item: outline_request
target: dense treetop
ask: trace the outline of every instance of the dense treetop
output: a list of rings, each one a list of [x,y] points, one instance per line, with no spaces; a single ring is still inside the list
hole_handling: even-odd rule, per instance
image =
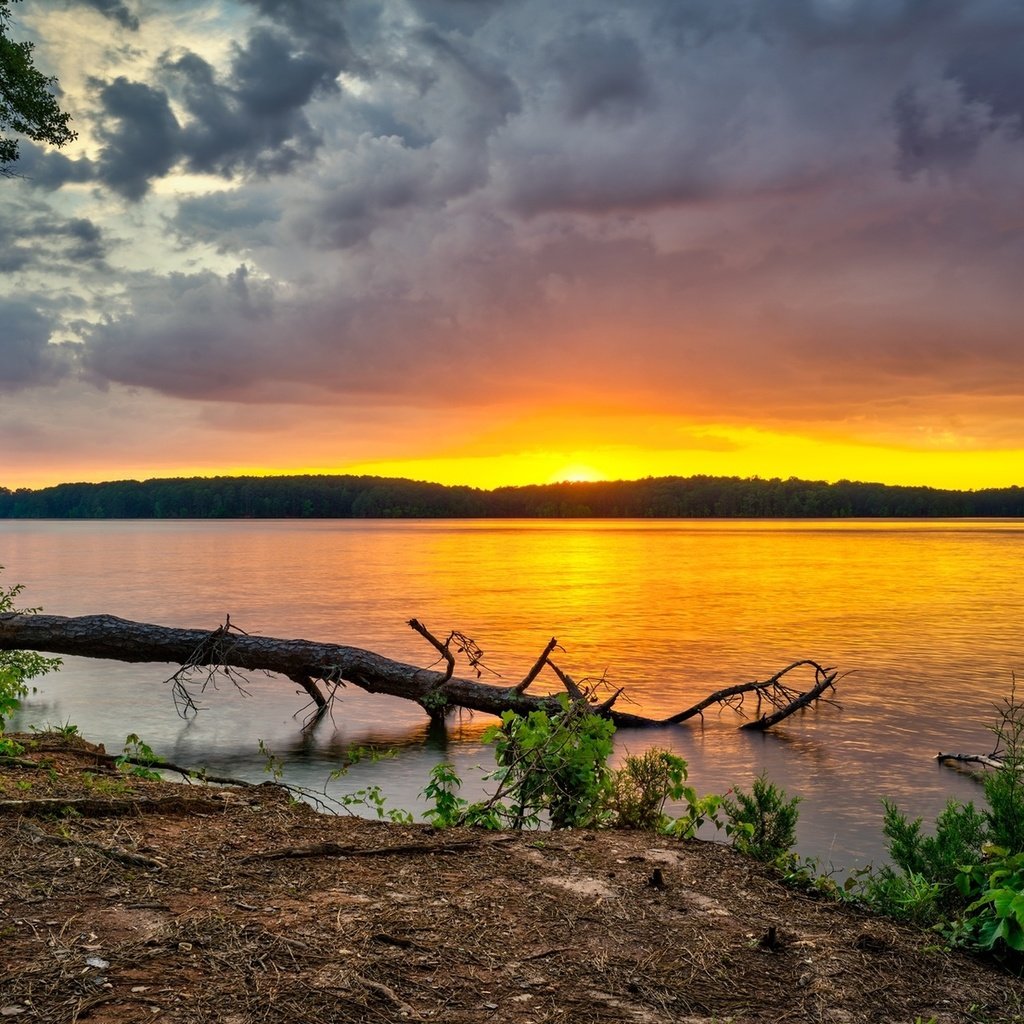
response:
[[[971,491],[957,491],[845,481],[830,484],[818,481],[703,476],[648,478],[634,481],[559,483],[486,490],[372,476],[308,476],[187,478],[64,484],[37,490],[0,488],[0,518],[501,518],[524,517],[670,518],[727,517],[782,518],[839,517],[957,517],[1024,516],[1024,489],[1017,487]]]
[[[28,42],[14,42],[8,34],[12,14],[10,4],[21,0],[0,0],[0,175],[10,175],[9,165],[19,158],[18,140],[1,133],[11,131],[60,148],[75,139],[77,134],[69,127],[70,115],[61,110],[53,91],[57,85],[56,80],[41,73],[32,62],[33,45]]]

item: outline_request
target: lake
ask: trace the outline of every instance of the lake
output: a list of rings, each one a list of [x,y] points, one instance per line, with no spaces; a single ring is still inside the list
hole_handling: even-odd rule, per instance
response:
[[[521,677],[552,635],[563,645],[558,664],[578,679],[602,677],[625,690],[643,714],[665,716],[726,685],[764,677],[805,656],[849,673],[839,682],[840,709],[827,707],[794,716],[766,735],[739,732],[740,718],[727,710],[675,729],[618,733],[617,756],[659,744],[685,757],[700,792],[746,786],[761,771],[802,799],[798,849],[842,870],[882,857],[881,799],[892,798],[913,815],[932,819],[949,797],[981,799],[980,787],[967,776],[935,764],[936,751],[991,751],[993,710],[1024,663],[1024,524],[1019,520],[861,521],[6,521],[0,521],[1,582],[27,584],[22,603],[64,615],[103,613],[168,625],[215,628],[226,616],[250,633],[323,640],[368,648],[402,661],[430,666],[434,653],[405,623],[414,616],[441,637],[457,627],[484,647],[488,667],[509,682]],[[200,716],[184,722],[175,713],[166,681],[171,668],[67,658],[60,674],[43,678],[13,727],[73,722],[85,736],[117,752],[133,731],[169,760],[257,780],[266,779],[259,739],[286,762],[285,781],[320,789],[349,747],[372,744],[395,748],[397,757],[358,765],[329,788],[335,794],[378,783],[394,805],[415,808],[431,764],[449,758],[467,781],[493,760],[480,741],[487,716],[455,718],[444,733],[430,729],[415,704],[346,688],[332,718],[303,735],[300,697],[290,682],[253,673],[246,699],[228,684],[206,691]]]

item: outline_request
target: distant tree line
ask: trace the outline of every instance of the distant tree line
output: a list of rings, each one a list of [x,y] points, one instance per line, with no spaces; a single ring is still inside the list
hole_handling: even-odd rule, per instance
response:
[[[0,488],[0,518],[106,519],[229,518],[659,518],[962,517],[1024,517],[1024,487],[962,491],[841,481],[832,484],[816,481],[704,476],[648,478],[634,481],[558,483],[487,490],[370,476],[308,476],[187,478],[64,484],[37,490]]]

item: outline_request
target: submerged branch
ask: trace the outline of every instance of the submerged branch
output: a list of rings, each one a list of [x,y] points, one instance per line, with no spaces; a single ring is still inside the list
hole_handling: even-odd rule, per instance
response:
[[[299,639],[283,639],[246,634],[227,621],[213,630],[182,629],[131,621],[108,615],[69,617],[36,614],[0,613],[0,650],[29,650],[130,662],[170,662],[180,666],[169,679],[177,707],[183,716],[199,711],[189,684],[195,671],[204,676],[200,692],[222,673],[244,693],[244,670],[281,674],[298,685],[313,699],[318,718],[326,710],[338,686],[349,683],[371,693],[384,694],[415,701],[434,716],[457,707],[500,716],[507,711],[523,714],[556,706],[556,697],[525,693],[545,665],[551,668],[572,700],[584,703],[591,712],[611,718],[619,727],[661,727],[675,725],[700,715],[714,703],[741,713],[745,694],[756,694],[759,712],[763,702],[776,710],[745,724],[743,728],[766,730],[796,711],[825,699],[825,690],[834,689],[837,673],[807,659],[795,662],[767,679],[720,689],[684,711],[660,720],[612,708],[622,689],[601,702],[549,660],[558,642],[553,638],[520,684],[505,687],[455,676],[451,642],[469,658],[471,667],[480,674],[482,653],[472,641],[455,631],[444,644],[414,619],[409,624],[444,656],[447,672],[405,664],[359,648]],[[782,679],[800,666],[814,669],[815,685],[803,692],[785,684]]]

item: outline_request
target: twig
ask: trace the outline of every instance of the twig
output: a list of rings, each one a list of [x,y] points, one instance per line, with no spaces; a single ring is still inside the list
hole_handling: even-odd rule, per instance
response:
[[[400,855],[416,855],[453,852],[483,845],[494,845],[516,839],[516,835],[503,835],[488,839],[478,839],[430,844],[398,844],[393,846],[364,848],[334,843],[323,843],[300,847],[291,847],[251,854],[241,858],[240,863],[269,860],[294,859],[326,856],[333,857],[370,857]]]
[[[108,847],[94,842],[50,834],[30,823],[26,823],[23,827],[35,840],[53,843],[59,845],[92,850],[114,861],[133,867],[142,867],[153,870],[160,870],[167,866],[164,862],[135,853],[116,846]]]

